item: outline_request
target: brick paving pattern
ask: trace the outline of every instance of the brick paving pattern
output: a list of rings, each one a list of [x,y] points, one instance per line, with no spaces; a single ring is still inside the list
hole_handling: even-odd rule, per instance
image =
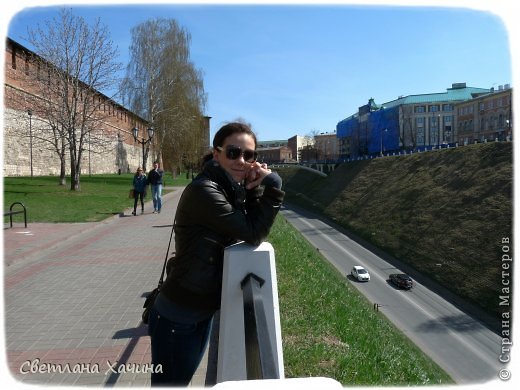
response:
[[[132,217],[130,208],[120,215],[98,223],[72,224],[41,224],[29,222],[28,227],[15,223],[13,228],[4,228],[4,260],[5,340],[7,361],[11,375],[18,381],[29,384],[52,385],[131,386],[150,386],[150,343],[146,328],[140,320],[144,298],[157,284],[171,231],[175,211],[182,188],[178,188],[163,197],[164,205],[161,214],[152,214],[153,207],[149,201],[145,205],[145,214]],[[204,386],[206,363],[205,359],[192,382],[192,386]]]

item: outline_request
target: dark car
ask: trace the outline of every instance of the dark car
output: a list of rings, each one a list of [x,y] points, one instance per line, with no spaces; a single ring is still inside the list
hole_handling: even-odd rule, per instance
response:
[[[390,277],[390,281],[395,285],[400,288],[407,289],[411,289],[413,286],[413,281],[411,277],[406,274],[391,274]]]

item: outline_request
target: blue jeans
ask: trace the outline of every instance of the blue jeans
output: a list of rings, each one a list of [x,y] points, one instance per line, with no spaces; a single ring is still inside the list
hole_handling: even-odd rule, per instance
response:
[[[152,362],[154,369],[151,375],[151,386],[187,386],[190,382],[204,354],[209,338],[212,321],[212,317],[204,321],[190,324],[185,324],[171,321],[160,315],[154,307],[150,312],[148,328],[148,332],[151,338],[151,348]],[[156,369],[160,363],[162,370]]]
[[[153,200],[154,211],[160,211],[162,206],[162,184],[152,184],[151,187],[152,196]]]

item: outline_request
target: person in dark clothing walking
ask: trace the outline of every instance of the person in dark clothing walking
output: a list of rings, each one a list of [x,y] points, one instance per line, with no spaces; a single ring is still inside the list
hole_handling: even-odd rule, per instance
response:
[[[175,235],[176,255],[168,262],[166,278],[150,312],[148,330],[151,340],[152,364],[156,367],[160,364],[163,372],[152,372],[151,386],[185,386],[189,384],[201,360],[207,345],[213,316],[220,306],[224,247],[242,241],[257,246],[267,237],[284,198],[281,178],[274,172],[256,161],[256,136],[249,127],[241,123],[229,123],[221,128],[214,137],[212,154],[208,157],[202,171],[185,189],[180,199],[175,218]]]
[[[156,161],[154,164],[154,168],[149,172],[148,177],[148,181],[151,187],[152,198],[153,202],[154,209],[153,213],[160,213],[162,206],[162,197],[163,177],[164,171],[159,167],[159,163]]]
[[[143,169],[139,167],[136,172],[133,178],[134,200],[134,206],[132,214],[135,216],[138,202],[138,198],[140,198],[141,208],[141,214],[145,213],[144,212],[144,199],[146,190],[147,182],[147,178],[143,171]]]

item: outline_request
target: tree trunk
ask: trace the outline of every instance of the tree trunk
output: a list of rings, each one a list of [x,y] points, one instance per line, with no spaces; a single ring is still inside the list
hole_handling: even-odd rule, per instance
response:
[[[80,191],[80,170],[79,161],[77,164],[71,152],[71,183],[70,190],[73,191]]]
[[[60,161],[60,186],[65,186],[66,184],[66,169],[65,165],[66,163],[64,158],[61,158]]]
[[[78,172],[74,172],[74,174],[71,173],[71,188],[70,186],[71,191],[79,191],[81,190],[80,183],[80,176]]]

